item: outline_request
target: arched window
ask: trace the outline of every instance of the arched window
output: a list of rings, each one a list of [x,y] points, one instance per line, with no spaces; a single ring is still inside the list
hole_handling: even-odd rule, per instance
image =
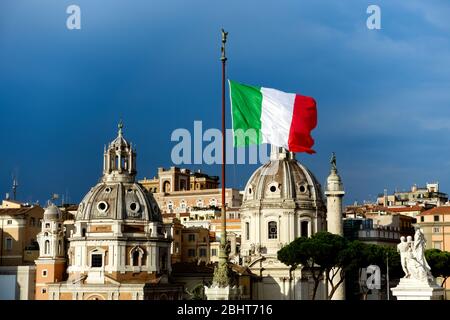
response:
[[[129,257],[130,259],[130,264],[131,266],[140,267],[142,266],[142,263],[144,255],[144,250],[141,248],[137,246],[130,251]]]
[[[135,266],[139,266],[140,255],[139,251],[135,250],[132,255],[132,265]]]
[[[120,166],[119,157],[115,156],[115,164],[114,169],[117,170],[121,167]]]
[[[273,221],[270,221],[268,224],[268,239],[277,239],[277,222]]]
[[[50,241],[48,240],[46,240],[44,246],[44,253],[46,254],[50,254]]]
[[[171,191],[171,186],[169,181],[165,181],[163,185],[163,192],[165,192],[166,193]]]
[[[61,255],[62,253],[62,249],[61,240],[59,240],[58,243],[58,254]]]
[[[250,224],[249,222],[245,222],[245,234],[246,240],[250,240]]]
[[[309,222],[307,221],[302,221],[301,224],[301,236],[304,237],[308,237],[309,235]]]

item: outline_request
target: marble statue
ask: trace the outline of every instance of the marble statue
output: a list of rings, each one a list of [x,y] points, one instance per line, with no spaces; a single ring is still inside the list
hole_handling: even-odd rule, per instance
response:
[[[402,268],[405,274],[404,278],[417,280],[424,281],[428,280],[433,281],[434,279],[431,273],[431,269],[426,260],[424,252],[426,245],[426,241],[423,233],[420,228],[416,230],[414,237],[414,241],[410,235],[405,240],[405,236],[400,238],[401,242],[397,245],[397,250],[400,254]]]
[[[410,278],[410,274],[407,268],[407,263],[409,254],[410,254],[409,250],[410,244],[405,240],[407,239],[403,236],[399,238],[401,242],[397,245],[397,251],[400,255],[401,265],[406,278]]]
[[[426,260],[424,252],[426,247],[426,241],[422,231],[419,227],[415,232],[414,239],[409,235],[407,238],[401,237],[401,241],[397,248],[401,258],[401,263],[405,276],[401,278],[399,284],[395,287],[391,289],[393,295],[399,300],[441,300],[444,295],[444,288],[437,284],[435,279],[431,273],[431,269]]]

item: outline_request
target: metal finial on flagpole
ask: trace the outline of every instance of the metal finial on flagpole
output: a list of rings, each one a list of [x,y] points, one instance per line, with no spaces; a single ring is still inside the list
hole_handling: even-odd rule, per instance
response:
[[[222,28],[222,42],[221,53],[222,53],[221,57],[221,61],[224,62],[227,60],[225,49],[225,45],[227,40],[228,32],[224,32],[226,31]]]

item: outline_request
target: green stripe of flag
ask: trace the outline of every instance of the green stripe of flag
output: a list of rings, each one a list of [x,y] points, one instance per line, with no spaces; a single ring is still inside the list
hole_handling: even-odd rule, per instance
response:
[[[262,99],[261,87],[259,87],[242,84],[229,80],[231,103],[234,138],[234,146],[245,146],[253,144],[262,144],[261,125]]]

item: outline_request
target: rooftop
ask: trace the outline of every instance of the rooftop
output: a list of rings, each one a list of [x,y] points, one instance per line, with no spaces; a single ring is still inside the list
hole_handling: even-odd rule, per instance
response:
[[[14,208],[0,208],[0,216],[17,216],[27,214],[32,211],[36,208],[41,208],[38,206],[30,206],[32,207]]]
[[[432,209],[428,210],[425,211],[419,214],[419,216],[432,215],[450,215],[450,206],[439,206],[441,207],[436,207]]]

